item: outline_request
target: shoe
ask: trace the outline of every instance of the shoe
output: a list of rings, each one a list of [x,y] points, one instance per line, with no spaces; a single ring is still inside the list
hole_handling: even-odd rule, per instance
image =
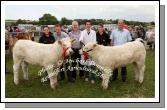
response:
[[[87,78],[85,78],[85,81],[88,82],[90,80]]]
[[[95,80],[91,80],[91,84],[94,84],[95,82]]]

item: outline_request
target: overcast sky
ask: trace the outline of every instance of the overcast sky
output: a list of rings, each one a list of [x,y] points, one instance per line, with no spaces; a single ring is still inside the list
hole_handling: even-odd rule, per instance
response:
[[[95,5],[89,6],[78,5],[74,6],[63,6],[43,5],[21,5],[23,6],[17,5],[9,5],[5,7],[5,19],[12,19],[16,20],[18,19],[35,20],[39,20],[40,16],[41,18],[43,14],[48,13],[52,14],[53,15],[59,20],[63,17],[65,17],[69,19],[93,19],[91,18],[100,19],[122,19],[138,21],[142,21],[146,22],[155,21],[155,7],[150,5],[125,5],[121,6],[117,5],[105,6],[103,5],[99,6]]]

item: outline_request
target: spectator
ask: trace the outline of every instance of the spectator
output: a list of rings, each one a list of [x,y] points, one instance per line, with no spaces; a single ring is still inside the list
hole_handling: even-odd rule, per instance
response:
[[[118,28],[114,30],[113,31],[110,37],[111,41],[111,46],[116,46],[124,44],[132,40],[130,33],[127,29],[124,28],[124,21],[121,19],[119,19],[118,22]],[[126,66],[122,66],[121,70],[122,80],[124,82],[126,81],[127,73],[127,71]],[[116,80],[118,76],[118,68],[117,68],[115,69],[114,69],[113,73],[112,80]]]
[[[110,43],[109,35],[105,32],[103,25],[104,24],[99,24],[98,27],[98,32],[96,34],[97,43],[101,45],[108,46]]]
[[[145,39],[145,35],[146,33],[144,29],[141,25],[139,25],[138,32],[138,38],[142,38],[144,40]]]

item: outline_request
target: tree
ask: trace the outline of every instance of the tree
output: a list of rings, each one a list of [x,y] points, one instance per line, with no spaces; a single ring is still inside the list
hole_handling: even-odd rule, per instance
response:
[[[26,24],[27,23],[26,20],[24,20],[18,19],[15,24],[17,25],[20,24]]]
[[[149,23],[152,25],[155,25],[155,22],[153,21]]]
[[[64,17],[62,18],[61,19],[61,25],[66,25],[70,24],[68,19]]]
[[[51,15],[52,14],[45,14],[40,18],[39,19],[39,24],[42,25],[53,25],[58,23],[58,21],[56,17]]]

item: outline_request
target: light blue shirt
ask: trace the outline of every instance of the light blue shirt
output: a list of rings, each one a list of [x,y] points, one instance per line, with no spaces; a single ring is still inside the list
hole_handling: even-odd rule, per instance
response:
[[[53,34],[55,38],[55,41],[60,40],[64,38],[69,37],[67,33],[66,35],[66,33],[61,31],[61,34],[59,35],[58,36],[56,32]]]
[[[116,29],[114,30],[113,30],[110,36],[111,41],[112,39],[112,43],[115,47],[117,45],[121,45],[126,43],[132,40],[132,38],[129,31],[126,29],[120,30]]]

